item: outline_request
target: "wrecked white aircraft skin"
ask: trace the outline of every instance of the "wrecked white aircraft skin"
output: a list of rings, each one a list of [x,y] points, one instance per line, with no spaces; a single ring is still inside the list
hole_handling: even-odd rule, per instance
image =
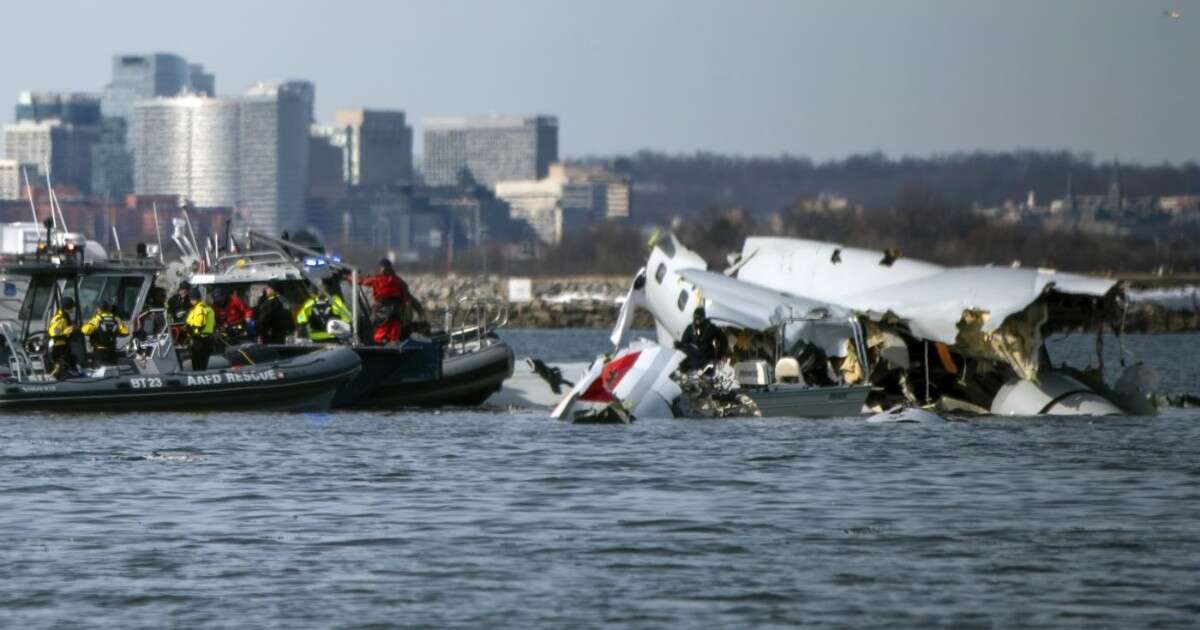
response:
[[[680,386],[670,379],[685,357],[683,353],[643,340],[608,357],[599,357],[552,412],[551,418],[581,421],[626,423],[635,418],[673,417],[672,405],[681,393]]]
[[[1117,282],[1040,269],[992,267],[950,268],[900,257],[898,251],[880,252],[800,239],[754,237],[747,239],[734,267],[737,279],[809,298],[839,304],[868,317],[869,361],[877,366],[876,381],[913,402],[938,405],[942,409],[1004,415],[1070,415],[1151,414],[1155,411],[1141,385],[1111,389],[1102,382],[1099,370],[1089,372],[1051,366],[1043,344],[1045,336],[1066,330],[1095,330],[1120,319],[1125,295]],[[1139,380],[1122,376],[1120,383]]]
[[[655,242],[647,267],[636,276],[610,339],[619,352],[614,357],[601,357],[554,413],[555,418],[575,417],[582,410],[588,418],[604,410],[601,406],[617,404],[637,417],[791,416],[812,417],[843,417],[861,414],[869,391],[869,366],[862,366],[855,357],[865,355],[865,338],[855,315],[842,307],[762,287],[706,270],[706,261],[681,245],[672,234]],[[705,306],[709,318],[732,338],[731,351],[736,362],[722,361],[702,371],[678,371],[686,355],[672,349],[690,323],[696,307]],[[636,308],[645,308],[655,317],[658,344],[642,340],[623,352]],[[672,354],[672,362],[645,358],[652,351]],[[637,373],[628,366],[644,368]]]
[[[674,373],[683,359],[677,352],[673,364],[646,362],[636,374],[609,369],[608,387],[594,385],[610,364],[630,356],[631,350],[600,359],[555,415],[563,418],[577,401],[595,405],[614,404],[639,416],[677,415],[788,414],[769,409],[781,399],[756,401],[750,393],[782,389],[775,373],[793,375],[799,383],[788,395],[817,386],[844,388],[841,393],[871,393],[867,404],[877,410],[899,405],[935,408],[941,411],[1004,415],[1153,415],[1153,372],[1141,363],[1127,368],[1113,389],[1101,380],[1102,369],[1079,370],[1051,364],[1043,343],[1046,335],[1069,330],[1098,330],[1120,318],[1125,292],[1116,282],[1041,269],[989,267],[950,268],[900,257],[898,252],[879,252],[799,239],[750,238],[726,275],[707,271],[705,261],[669,234],[654,245],[646,268],[636,276],[611,338],[618,351],[626,344],[635,308],[647,308],[655,318],[659,346],[642,341],[637,352],[670,352],[700,305],[729,336],[738,366],[720,366],[703,377]],[[735,383],[696,407],[710,392],[695,392],[696,383]],[[772,354],[792,362],[773,363],[747,360]],[[853,399],[837,411],[850,416]]]

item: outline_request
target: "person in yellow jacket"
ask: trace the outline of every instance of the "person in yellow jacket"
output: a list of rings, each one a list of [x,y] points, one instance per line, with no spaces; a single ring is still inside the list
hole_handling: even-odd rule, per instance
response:
[[[49,359],[51,366],[50,375],[56,378],[63,378],[75,371],[77,362],[74,357],[70,345],[70,340],[76,331],[75,326],[75,301],[70,297],[63,297],[60,303],[60,307],[53,313],[47,329],[47,336],[50,341]]]
[[[118,337],[129,335],[129,331],[125,323],[112,312],[112,304],[107,300],[101,300],[94,315],[82,326],[81,331],[92,343],[94,360],[97,365],[116,365],[118,357],[116,346]]]
[[[296,316],[296,323],[299,328],[308,328],[308,337],[315,342],[327,342],[335,340],[335,336],[329,333],[327,329],[328,321],[337,320],[350,324],[353,315],[342,298],[337,292],[332,293],[323,285],[316,295],[310,297],[304,302]]]
[[[197,371],[207,370],[209,359],[213,350],[213,336],[216,324],[215,313],[211,306],[204,302],[198,288],[192,287],[189,293],[189,298],[192,308],[186,317],[185,324],[189,335],[192,370]]]

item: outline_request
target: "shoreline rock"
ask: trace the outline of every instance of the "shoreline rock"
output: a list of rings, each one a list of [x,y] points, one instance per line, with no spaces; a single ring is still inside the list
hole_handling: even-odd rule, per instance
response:
[[[476,276],[461,275],[405,274],[405,279],[435,323],[442,324],[445,312],[464,298],[472,295],[509,304],[509,328],[611,328],[615,325],[621,301],[629,290],[630,278],[614,276],[558,276],[530,278],[532,301],[508,303],[508,278],[500,275]],[[1200,331],[1200,309],[1170,309],[1161,304],[1147,301],[1132,302],[1126,316],[1125,333],[1167,333]],[[653,328],[653,319],[644,311],[639,311],[634,322],[636,328]]]

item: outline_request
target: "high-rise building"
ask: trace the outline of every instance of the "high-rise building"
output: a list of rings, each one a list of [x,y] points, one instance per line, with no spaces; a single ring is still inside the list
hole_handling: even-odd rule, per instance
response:
[[[566,204],[571,207],[583,207],[590,204],[594,218],[615,221],[623,221],[631,218],[631,185],[628,176],[614,172],[602,165],[557,163],[550,166],[548,178],[567,181],[571,184],[564,189],[564,198],[572,198],[576,200]]]
[[[396,184],[407,184],[412,182],[412,128],[406,124],[404,111],[367,110],[359,109],[339,109],[335,116],[335,127],[344,132],[345,156],[344,176],[346,183],[353,186],[374,186]]]
[[[91,151],[91,167],[92,176],[91,191],[94,196],[118,199],[133,191],[133,156],[125,141],[128,125],[124,118],[103,118],[99,130],[99,136]]]
[[[7,159],[0,159],[0,200],[13,200],[22,198],[22,179],[20,171],[20,163],[15,160]]]
[[[232,100],[189,96],[142,101],[135,105],[130,136],[133,140],[134,190],[138,195],[179,195],[198,207],[236,207],[242,226],[272,233],[305,225],[304,203],[308,173],[309,131],[311,126],[314,89],[311,83],[295,81],[284,83],[260,83],[250,88],[244,96]]]
[[[20,93],[15,110],[15,121],[41,121],[55,119],[77,126],[96,126],[100,124],[101,114],[101,100],[99,95],[82,93],[34,92],[25,91]]]
[[[113,57],[113,78],[105,88],[102,103],[102,115],[108,117],[129,118],[137,101],[163,96],[177,96],[190,87],[189,73],[190,69],[186,60],[178,55],[167,53],[149,54],[118,54]]]
[[[539,180],[507,181],[497,183],[495,190],[496,197],[510,204],[512,220],[525,223],[540,242],[551,245],[559,245],[565,235],[582,230],[596,222],[605,220],[620,221],[630,217],[630,188],[627,176],[612,172],[600,165],[584,165],[556,163],[550,166],[547,178]]]
[[[215,82],[215,75],[205,71],[202,64],[189,64],[189,90],[192,94],[211,97],[216,97]]]
[[[241,100],[238,165],[239,177],[239,209],[245,213],[245,226],[272,233],[301,227],[306,223],[305,196],[307,185],[310,129],[313,123],[314,85],[300,80],[281,83],[260,83],[250,88]]]
[[[309,147],[308,196],[312,198],[332,199],[343,196],[346,191],[344,175],[345,152],[345,130],[330,126],[314,125],[310,132]]]
[[[544,178],[548,172],[549,165],[558,159],[558,120],[552,116],[523,117],[435,118],[424,121],[424,176],[427,184],[440,186],[472,182],[492,187],[499,181],[526,181]]]
[[[238,200],[238,173],[239,101],[186,96],[143,101],[135,105],[131,137],[137,139],[131,148],[134,166],[133,189],[139,195],[177,195],[200,207],[235,207]]]
[[[45,177],[47,164],[54,184],[71,186],[82,192],[89,192],[91,185],[91,149],[99,135],[95,127],[79,127],[54,119],[37,122],[26,120],[4,125],[4,157],[24,165],[31,170],[30,177]]]
[[[131,120],[135,103],[162,97],[173,97],[188,93],[215,97],[215,76],[205,72],[201,64],[190,64],[181,56],[169,53],[114,55],[112,63],[113,72],[111,81],[104,90],[100,108],[103,119],[99,135],[100,139],[93,149],[93,189],[96,194],[118,197],[133,190],[133,146],[140,143],[131,135],[136,131]]]

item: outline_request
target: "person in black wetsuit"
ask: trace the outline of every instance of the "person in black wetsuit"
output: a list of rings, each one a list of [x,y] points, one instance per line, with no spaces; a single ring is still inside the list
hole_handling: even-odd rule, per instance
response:
[[[191,310],[192,306],[189,297],[190,285],[187,281],[183,281],[179,285],[176,293],[167,300],[165,308],[168,323],[182,326]]]
[[[687,358],[682,365],[682,369],[687,371],[700,369],[725,357],[728,353],[728,341],[723,331],[706,317],[705,309],[700,305],[693,313],[693,323],[684,330],[680,341],[676,342],[675,347],[686,354]]]
[[[268,284],[254,309],[254,318],[259,343],[274,344],[283,344],[291,330],[292,317],[288,308],[283,304],[274,287]]]

